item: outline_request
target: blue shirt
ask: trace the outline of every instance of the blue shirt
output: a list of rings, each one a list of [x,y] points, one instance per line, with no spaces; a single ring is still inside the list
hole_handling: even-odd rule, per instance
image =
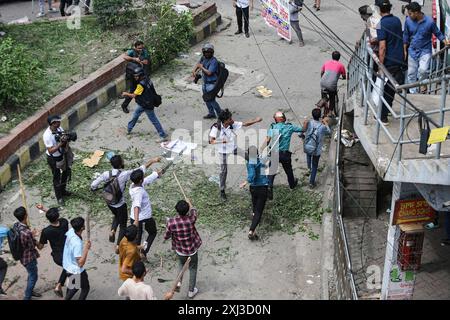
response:
[[[317,128],[317,136],[318,142],[316,150],[313,155],[316,156],[320,156],[322,151],[323,142],[325,135],[329,135],[332,133],[331,132],[330,128],[319,121],[314,120],[310,120],[308,123],[307,131],[306,131],[305,135],[308,136],[311,134],[314,128]]]
[[[267,186],[269,182],[269,181],[266,174],[265,175],[265,170],[266,166],[258,159],[256,163],[250,159],[247,163],[247,176],[248,174],[247,180],[250,184],[250,186]]]
[[[298,127],[289,123],[284,122],[280,122],[272,125],[268,130],[267,136],[271,138],[273,144],[280,134],[278,142],[278,151],[289,151],[290,147],[291,137],[294,132],[301,132],[303,131],[302,127]],[[276,147],[273,149],[276,150]]]
[[[81,258],[83,253],[83,242],[81,238],[76,234],[73,228],[66,233],[66,239],[63,254],[63,268],[68,272],[72,274],[81,274],[85,269],[78,266],[77,258]]]
[[[432,53],[432,33],[442,42],[445,38],[441,31],[437,27],[435,23],[432,18],[424,15],[423,19],[419,22],[413,20],[408,17],[406,18],[404,31],[403,34],[403,44],[409,44],[408,53],[414,60],[418,60],[421,56]]]
[[[386,51],[384,63],[385,67],[397,66],[401,66],[404,64],[403,43],[403,37],[402,26],[401,22],[399,18],[390,14],[381,18],[380,22],[380,26],[377,30],[377,37],[379,41],[386,40]]]
[[[203,82],[208,84],[213,83],[217,80],[218,66],[218,62],[216,58],[214,57],[207,59],[203,56],[200,61],[204,68],[213,73],[211,76],[206,75],[203,71]]]

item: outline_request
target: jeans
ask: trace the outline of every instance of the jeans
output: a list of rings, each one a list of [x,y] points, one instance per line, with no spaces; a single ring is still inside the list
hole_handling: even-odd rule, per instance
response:
[[[417,81],[421,81],[426,79],[428,77],[429,73],[431,57],[431,53],[427,54],[423,54],[418,60],[413,59],[409,54],[408,59],[407,83],[413,83]],[[417,93],[419,88],[415,87],[409,89],[410,93]]]
[[[147,240],[147,246],[145,250],[144,251],[146,255],[148,253],[153,242],[156,237],[157,233],[157,229],[155,219],[151,218],[143,220],[139,221],[138,232],[138,234],[136,240],[135,240],[138,245],[142,244],[141,243],[143,231],[143,226],[146,231],[147,231],[148,235]],[[130,223],[134,225],[134,220],[130,218]]]
[[[249,7],[243,8],[236,7],[236,14],[238,27],[238,31],[241,32],[242,32],[242,24],[244,23],[244,29],[245,33],[249,33]],[[243,20],[243,15],[244,17],[244,22]]]
[[[24,300],[31,300],[33,290],[38,279],[38,275],[37,260],[35,259],[25,265],[25,267],[28,273],[27,286],[25,292]]]
[[[389,106],[392,107],[392,103],[394,99],[396,91],[392,85],[389,81],[385,84],[384,88],[384,92],[383,96]],[[392,75],[399,85],[402,85],[404,82],[404,72],[401,68],[400,66],[389,66],[391,67],[387,67],[387,69]],[[386,122],[388,121],[388,117],[389,109],[384,105],[386,104],[382,103],[381,118],[382,121]]]
[[[0,290],[2,290],[2,285],[6,275],[7,269],[7,264],[1,257],[0,259]]]
[[[67,273],[67,275],[69,279],[69,284],[68,284],[66,293],[65,300],[71,300],[73,297],[78,291],[81,288],[81,294],[80,292],[79,300],[86,300],[88,294],[90,290],[90,285],[88,277],[86,270],[84,270],[81,274],[77,275]],[[77,276],[81,277],[79,281],[71,281],[72,277],[79,277]],[[79,284],[80,288],[76,288]]]
[[[114,216],[112,223],[111,230],[117,231],[116,230],[118,226],[120,227],[119,232],[119,234],[117,240],[117,244],[118,246],[120,242],[124,236],[125,230],[127,226],[128,213],[127,209],[127,205],[125,202],[121,207],[117,208],[111,207],[113,206],[108,206]]]
[[[295,187],[295,178],[293,173],[291,157],[292,153],[288,151],[279,151],[279,162],[281,163],[284,170],[287,176],[288,182],[291,189]],[[272,187],[274,183],[274,180],[276,175],[269,175],[269,186]]]
[[[252,199],[253,216],[252,221],[250,228],[251,232],[255,231],[255,230],[259,223],[260,222],[265,205],[268,195],[268,186],[250,186],[250,191]]]
[[[154,126],[158,132],[159,136],[163,138],[167,136],[154,111],[155,110],[145,109],[139,105],[137,105],[137,107],[130,122],[128,124],[128,132],[130,133],[134,127],[140,116],[144,111],[150,121]]]
[[[59,9],[60,9],[61,16],[65,16],[66,15],[65,12],[66,6],[68,7],[72,5],[72,0],[61,0],[60,3]]]
[[[218,117],[219,113],[222,111],[219,104],[217,102],[215,98],[213,100],[205,102],[206,105],[208,109],[209,115],[216,117]],[[203,92],[203,93],[212,91],[214,87],[214,84],[203,84],[202,88]]]
[[[52,157],[47,155],[47,162],[50,167],[52,171],[53,179],[53,185],[55,193],[55,195],[58,200],[63,198],[63,196],[66,191],[66,187],[68,178],[69,178],[71,171],[70,167],[69,169],[68,167],[66,171],[62,171],[56,167],[56,159]]]
[[[311,170],[310,181],[308,182],[312,185],[316,184],[315,183],[315,180],[318,168],[319,158],[320,160],[320,155],[317,156],[313,155],[308,155],[307,153],[307,165],[309,170]]]
[[[39,7],[40,13],[44,14],[45,12],[45,5],[44,0],[39,0]],[[48,0],[48,5],[50,10],[52,7],[52,0]]]
[[[198,253],[197,251],[194,255],[190,256],[191,260],[189,264],[189,291],[193,292],[196,285],[196,281],[198,265]],[[185,263],[189,256],[182,256],[177,254],[179,263],[179,271],[181,271]],[[182,281],[182,278],[179,280]]]
[[[296,33],[300,43],[304,42],[301,29],[299,23],[299,21],[290,21],[290,24],[292,28]]]

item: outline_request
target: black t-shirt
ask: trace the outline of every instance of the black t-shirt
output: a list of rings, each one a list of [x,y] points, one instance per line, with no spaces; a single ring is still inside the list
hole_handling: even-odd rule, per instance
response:
[[[50,225],[43,229],[41,235],[39,242],[44,245],[49,242],[52,249],[52,256],[62,256],[66,238],[66,233],[68,230],[68,220],[63,218],[59,218],[59,226],[57,227]]]

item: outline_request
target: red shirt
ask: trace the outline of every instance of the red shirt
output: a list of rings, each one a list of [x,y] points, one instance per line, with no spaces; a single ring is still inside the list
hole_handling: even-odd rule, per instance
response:
[[[197,210],[194,208],[192,208],[187,216],[182,216],[179,215],[173,218],[168,218],[166,226],[166,231],[164,237],[166,240],[172,237],[172,249],[179,253],[183,255],[193,255],[198,249],[201,245],[202,241],[195,227],[195,225],[197,218]]]

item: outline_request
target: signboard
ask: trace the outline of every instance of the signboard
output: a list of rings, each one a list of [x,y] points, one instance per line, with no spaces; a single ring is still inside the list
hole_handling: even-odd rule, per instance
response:
[[[414,290],[415,279],[415,275],[414,271],[401,271],[398,265],[394,265],[390,271],[389,286],[387,298],[389,300],[408,300],[412,299]]]
[[[262,12],[261,14],[264,19],[266,24],[276,29],[279,36],[291,42],[290,14],[289,11],[289,2],[286,0],[260,0],[262,7]]]
[[[395,204],[394,215],[392,224],[395,225],[406,223],[410,223],[425,222],[433,221],[435,217],[435,212],[425,199],[412,199],[410,200],[397,200]]]

